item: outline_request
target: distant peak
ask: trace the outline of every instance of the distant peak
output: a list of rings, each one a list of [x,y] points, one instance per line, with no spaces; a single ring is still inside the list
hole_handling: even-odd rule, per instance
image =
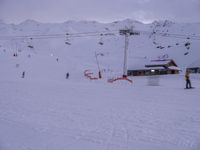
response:
[[[144,24],[142,22],[135,20],[133,20],[129,18],[122,21],[124,21],[129,23],[133,23]]]
[[[89,20],[70,20],[63,22],[67,24],[74,23],[83,23],[85,24],[90,23],[94,23],[92,24],[99,23],[97,21]]]
[[[77,22],[74,20],[68,20],[63,23],[68,24],[69,24]]]
[[[156,26],[164,26],[162,27],[168,26],[172,26],[170,25],[175,24],[175,22],[168,20],[159,20],[157,21],[157,20],[152,23],[153,24]]]
[[[31,19],[28,19],[24,21],[19,24],[40,24],[40,23],[36,21]]]
[[[142,22],[135,20],[133,20],[129,18],[127,19],[122,20],[111,22],[114,23],[122,23],[122,22],[130,24],[144,24]]]

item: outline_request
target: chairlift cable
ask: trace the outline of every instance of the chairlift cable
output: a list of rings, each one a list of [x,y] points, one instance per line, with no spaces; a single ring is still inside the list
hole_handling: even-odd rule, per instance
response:
[[[74,33],[62,34],[48,34],[30,35],[24,35],[6,36],[0,36],[0,40],[13,40],[30,39],[53,39],[66,38],[66,35],[69,38],[91,37],[96,36],[101,36],[99,37],[106,35],[106,36],[111,35],[116,36],[116,34],[119,34],[118,30],[112,30],[108,31],[104,31],[86,32]],[[165,37],[176,38],[183,39],[200,40],[200,36],[188,35],[181,34],[167,33],[154,33],[155,35]],[[136,31],[141,33],[139,34],[147,35],[152,34],[152,32],[141,30],[137,30]]]

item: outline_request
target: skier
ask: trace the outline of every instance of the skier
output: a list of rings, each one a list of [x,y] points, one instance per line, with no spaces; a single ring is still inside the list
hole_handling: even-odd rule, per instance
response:
[[[192,88],[190,78],[190,73],[187,69],[185,75],[186,85],[186,89],[191,88]]]
[[[25,71],[23,71],[22,76],[23,79],[25,76]]]
[[[99,77],[100,80],[102,77],[100,70],[98,73]]]
[[[67,71],[66,75],[66,79],[70,78],[69,77],[69,73]]]

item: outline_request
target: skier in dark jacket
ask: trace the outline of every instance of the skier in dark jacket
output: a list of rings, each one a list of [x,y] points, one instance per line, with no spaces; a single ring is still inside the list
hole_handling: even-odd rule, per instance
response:
[[[185,74],[186,85],[186,89],[191,88],[192,88],[190,78],[190,72],[187,70]]]
[[[66,75],[66,79],[70,78],[69,77],[69,73],[67,71]]]
[[[25,71],[23,71],[22,74],[22,78],[25,78]]]

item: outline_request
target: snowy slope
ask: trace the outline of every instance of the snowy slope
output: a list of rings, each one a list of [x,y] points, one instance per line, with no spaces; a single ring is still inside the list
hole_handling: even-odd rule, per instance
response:
[[[122,75],[123,61],[124,37],[118,34],[119,29],[130,27],[141,32],[140,36],[133,36],[129,38],[128,61],[128,68],[135,66],[131,62],[138,62],[138,64],[145,59],[152,59],[173,58],[181,69],[183,69],[193,63],[198,62],[200,54],[199,49],[199,40],[193,37],[200,35],[199,24],[185,24],[175,23],[168,21],[157,21],[150,24],[143,24],[139,22],[128,19],[127,20],[104,24],[93,21],[70,21],[60,24],[43,24],[32,20],[28,20],[17,25],[0,22],[0,72],[1,76],[0,81],[0,150],[60,150],[64,149],[75,150],[131,150],[135,149],[142,150],[200,150],[200,103],[199,99],[200,79],[200,75],[192,75],[192,85],[196,88],[191,90],[184,90],[185,83],[183,74],[168,76],[164,76],[157,78],[158,86],[149,86],[150,78],[144,77],[138,77],[132,78],[133,84],[126,81],[118,81],[111,84],[107,82],[107,79]],[[88,69],[94,73],[93,76],[97,76],[98,69],[95,57],[95,51],[98,55],[99,64],[103,74],[103,80],[90,80],[84,77],[84,71]],[[67,36],[66,33],[72,34],[85,33],[78,36]],[[69,79],[66,79],[66,72],[69,72]],[[25,72],[25,78],[21,78],[23,72]],[[98,43],[103,41],[103,46]],[[12,56],[17,53],[17,57]],[[93,34],[95,36],[87,36]]]

